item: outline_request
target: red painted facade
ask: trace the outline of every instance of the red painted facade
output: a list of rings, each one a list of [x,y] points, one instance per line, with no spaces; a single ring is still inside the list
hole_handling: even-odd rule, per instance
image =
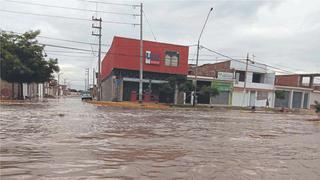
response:
[[[189,49],[188,46],[175,45],[171,44],[154,42],[150,41],[143,41],[143,67],[144,71],[162,73],[172,74],[187,75],[188,67],[188,53]],[[106,78],[111,73],[113,69],[139,70],[140,58],[140,40],[120,37],[115,36],[113,40],[112,44],[108,52],[103,59],[102,64],[102,79]],[[165,64],[165,51],[172,51],[179,52],[179,63],[177,67],[167,66]],[[148,64],[146,62],[146,54],[147,50],[151,52],[151,61],[154,63]],[[155,61],[152,61],[154,57]]]

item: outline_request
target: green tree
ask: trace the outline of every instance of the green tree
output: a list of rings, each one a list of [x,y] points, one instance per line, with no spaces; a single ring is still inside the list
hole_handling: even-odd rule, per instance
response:
[[[317,113],[320,115],[320,102],[316,101],[315,102],[316,106],[315,104],[316,112]]]
[[[20,35],[4,32],[2,30],[0,37],[0,51],[1,79],[5,80],[12,83],[20,83],[20,90],[19,97],[22,98],[22,83],[29,83],[33,82],[38,83],[42,83],[48,81],[53,78],[52,74],[59,71],[58,60],[56,59],[52,59],[46,60],[44,54],[44,46],[39,44],[36,38],[40,33],[40,31],[30,31]]]
[[[219,91],[216,87],[208,86],[202,86],[199,93],[203,95],[209,95],[210,97],[214,96],[219,95]]]
[[[159,89],[161,93],[165,95],[167,98],[166,102],[170,101],[171,98],[173,98],[174,92],[177,84],[177,87],[180,92],[188,92],[193,91],[193,87],[194,87],[191,81],[188,81],[185,76],[172,76],[166,79],[168,82],[169,83],[162,84]]]

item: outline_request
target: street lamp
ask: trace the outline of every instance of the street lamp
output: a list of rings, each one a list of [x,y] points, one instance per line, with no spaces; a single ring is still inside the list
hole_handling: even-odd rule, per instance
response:
[[[206,25],[210,15],[213,10],[213,8],[210,8],[209,12],[207,16],[204,24],[199,37],[198,39],[197,46],[197,53],[196,60],[195,75],[194,90],[193,106],[195,106],[197,102],[197,81],[198,61],[199,57],[200,41],[201,37],[203,33],[204,29]]]

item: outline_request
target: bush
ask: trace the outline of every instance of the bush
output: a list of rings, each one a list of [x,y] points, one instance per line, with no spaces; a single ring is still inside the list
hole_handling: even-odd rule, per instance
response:
[[[317,101],[315,101],[316,107],[315,105],[316,109],[316,113],[320,113],[320,103]]]

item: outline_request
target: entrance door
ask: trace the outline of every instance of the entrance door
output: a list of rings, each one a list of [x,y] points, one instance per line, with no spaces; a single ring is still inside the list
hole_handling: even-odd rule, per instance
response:
[[[255,106],[256,92],[254,91],[250,91],[250,99],[249,106]]]
[[[219,104],[228,105],[229,103],[229,96],[230,92],[228,91],[221,91],[223,92],[219,92],[219,95],[212,97],[212,102],[210,103],[215,104]]]

